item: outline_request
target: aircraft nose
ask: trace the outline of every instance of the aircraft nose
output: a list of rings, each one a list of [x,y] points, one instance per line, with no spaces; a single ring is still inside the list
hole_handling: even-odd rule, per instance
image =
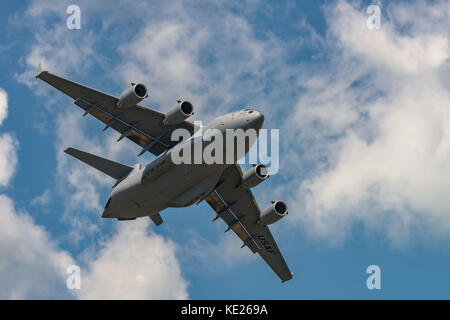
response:
[[[255,110],[254,115],[253,114],[254,119],[253,121],[255,129],[261,129],[262,126],[264,122],[264,115],[260,112]]]

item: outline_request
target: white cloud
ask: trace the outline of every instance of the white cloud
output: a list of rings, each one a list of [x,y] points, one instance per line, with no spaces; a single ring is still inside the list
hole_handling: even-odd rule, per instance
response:
[[[16,169],[17,159],[17,153],[18,143],[15,138],[14,139],[10,134],[4,134],[0,135],[0,186],[4,187],[8,185],[14,174]]]
[[[447,31],[439,24],[448,18],[446,10],[438,11],[437,8],[445,9],[442,3],[428,7],[423,5],[422,1],[417,1],[411,5],[402,4],[392,5],[392,14],[389,21],[383,16],[381,30],[377,31],[371,30],[365,27],[365,23],[368,16],[353,8],[349,3],[339,0],[332,16],[330,29],[339,39],[339,45],[343,48],[344,52],[360,58],[372,67],[377,67],[385,69],[384,71],[394,72],[405,75],[412,75],[422,72],[428,72],[441,65],[448,57],[448,46]],[[411,34],[401,33],[400,28],[411,29]],[[434,26],[434,29],[424,28],[425,21]],[[429,13],[434,12],[441,12],[431,17]],[[415,28],[407,25],[410,23],[414,26],[421,26]],[[404,22],[406,14],[408,20]],[[417,10],[420,6],[421,11]]]
[[[42,206],[47,206],[51,200],[52,194],[51,195],[51,191],[48,187],[42,194],[34,198],[31,202],[31,206],[39,206],[44,207]]]
[[[55,297],[58,292],[62,297],[66,291],[62,291],[65,268],[72,263],[70,255],[58,249],[45,230],[41,227],[36,225],[28,213],[16,210],[12,199],[0,193],[0,284],[0,297],[4,299],[45,298]],[[8,134],[2,134],[0,138],[0,186],[7,186],[16,170],[17,162],[17,150],[18,142]]]
[[[311,236],[339,242],[346,238],[355,222],[362,222],[367,228],[386,235],[396,245],[402,245],[411,240],[412,236],[447,237],[450,230],[450,203],[447,191],[450,187],[450,96],[446,86],[449,67],[449,52],[448,37],[441,27],[446,23],[445,9],[448,3],[443,1],[424,7],[420,1],[408,4],[409,20],[409,35],[397,24],[396,15],[407,5],[403,3],[390,5],[387,10],[392,13],[389,21],[383,20],[381,31],[372,31],[365,27],[366,14],[344,1],[338,1],[336,7],[329,8],[328,22],[330,27],[329,46],[331,56],[330,63],[306,75],[303,84],[308,90],[296,106],[295,118],[286,123],[300,134],[300,140],[309,155],[298,158],[297,166],[311,166],[305,173],[305,180],[291,183],[299,186],[289,202],[300,205],[290,212],[300,212],[296,216]],[[301,147],[298,142],[290,140],[291,146]],[[399,23],[406,21],[403,12]],[[319,72],[324,67],[327,72]]]
[[[16,139],[10,134],[5,133],[0,135],[0,187],[4,187],[8,185],[14,174],[16,169],[17,161],[17,153],[18,143]],[[3,122],[7,116],[8,112],[8,97],[7,92],[0,88],[0,127]]]
[[[86,267],[81,269],[81,290],[67,290],[66,282],[69,276],[66,272],[68,266],[78,264],[68,252],[60,249],[43,227],[36,225],[28,213],[15,209],[12,199],[0,194],[0,275],[0,298],[5,299],[69,298],[76,297],[82,299],[187,299],[187,282],[183,277],[175,253],[175,245],[160,236],[148,232],[148,221],[142,220],[120,226],[117,234],[106,242],[96,256],[84,262]]]
[[[8,113],[8,97],[7,92],[0,88],[0,126],[6,118]]]
[[[57,248],[56,244],[50,238],[44,228],[36,225],[28,213],[15,210],[12,199],[0,194],[0,284],[0,298],[7,299],[44,298],[71,297],[65,289],[65,272],[67,267],[73,263],[72,259],[68,253]]]
[[[65,268],[73,262],[68,252],[60,251],[42,227],[36,225],[29,214],[14,207],[13,200],[4,194],[0,194],[0,299],[49,298],[57,295],[71,297],[63,288]],[[16,170],[17,164],[17,152],[18,142],[9,134],[1,134],[0,139],[0,186],[7,186]],[[6,116],[8,107],[5,92],[0,90],[0,115]]]
[[[82,277],[81,290],[77,293],[80,299],[187,299],[187,282],[182,276],[180,267],[175,255],[175,244],[156,234],[148,232],[149,219],[141,219],[128,223],[122,223],[119,227],[118,233],[112,238],[105,241],[103,247],[95,258],[88,263],[88,271]]]
[[[225,2],[216,3],[206,10],[219,11],[224,13],[205,20],[204,12],[193,9],[188,3],[182,1],[170,8],[170,13],[165,16],[159,15],[153,19],[146,19],[143,26],[130,41],[121,46],[121,54],[125,63],[118,68],[124,83],[136,79],[147,84],[149,88],[151,101],[160,105],[162,110],[168,110],[178,98],[190,100],[196,109],[196,116],[201,115],[201,120],[206,121],[247,104],[268,110],[274,106],[267,99],[272,92],[265,91],[273,81],[286,81],[289,74],[282,61],[284,57],[283,43],[269,33],[265,34],[265,39],[260,39],[246,19],[227,10]],[[274,73],[274,80],[267,76]]]
[[[198,64],[197,59],[199,48],[206,35],[206,30],[194,28],[179,22],[162,22],[155,27],[155,23],[151,23],[130,42],[122,48],[122,54],[128,57],[127,62],[119,68],[124,80],[136,79],[147,84],[151,91],[151,99],[164,104],[168,107],[172,106],[178,98],[188,99],[194,101],[192,94],[198,87],[202,81],[202,71]]]

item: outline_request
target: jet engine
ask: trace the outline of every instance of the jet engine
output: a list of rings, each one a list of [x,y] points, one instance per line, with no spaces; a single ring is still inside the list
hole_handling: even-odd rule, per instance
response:
[[[167,112],[163,121],[164,126],[165,125],[174,125],[182,123],[183,121],[189,117],[194,113],[194,109],[192,104],[190,102],[186,101],[178,101],[178,103]]]
[[[137,104],[145,98],[148,97],[148,93],[147,89],[144,85],[140,83],[136,84],[132,83],[132,86],[122,93],[119,98],[117,105],[118,108],[127,108],[136,106]]]
[[[244,173],[242,177],[241,183],[239,184],[239,188],[243,188],[247,189],[252,188],[259,184],[263,181],[267,179],[269,177],[268,172],[268,170],[266,166],[262,164],[258,164]]]
[[[284,202],[280,201],[275,201],[277,202],[274,202],[261,212],[260,221],[259,219],[258,224],[265,225],[273,224],[285,216],[288,212],[287,206]]]

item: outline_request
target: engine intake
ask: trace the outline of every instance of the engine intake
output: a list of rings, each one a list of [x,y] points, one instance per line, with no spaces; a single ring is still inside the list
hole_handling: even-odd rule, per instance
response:
[[[188,101],[179,101],[178,103],[167,112],[163,121],[164,126],[165,125],[174,125],[182,123],[184,120],[191,116],[194,112],[194,108],[192,104]]]
[[[277,202],[274,202],[261,212],[260,221],[259,219],[258,224],[267,225],[272,224],[276,222],[288,214],[288,210],[287,206],[284,202],[280,201],[275,201]]]
[[[120,95],[117,105],[118,108],[127,108],[136,106],[136,105],[148,96],[148,92],[146,87],[143,84],[139,83],[138,84],[134,84]]]
[[[241,183],[239,184],[239,188],[243,188],[247,189],[252,188],[259,184],[263,181],[267,179],[269,177],[268,172],[268,170],[266,166],[262,164],[258,164],[244,173],[242,177]]]

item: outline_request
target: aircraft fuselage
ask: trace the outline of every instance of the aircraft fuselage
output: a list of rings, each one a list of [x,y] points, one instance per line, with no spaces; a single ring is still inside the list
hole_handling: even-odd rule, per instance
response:
[[[209,164],[202,162],[197,164],[193,163],[185,163],[175,164],[171,153],[176,152],[173,147],[145,167],[136,165],[130,174],[117,183],[114,187],[106,206],[102,217],[111,218],[131,219],[155,214],[169,207],[185,207],[194,204],[210,193],[216,185],[222,173],[226,168],[234,163],[217,163]],[[201,129],[204,134],[209,129],[216,129],[224,134],[227,129],[240,129],[244,130],[253,129],[257,134],[263,123],[264,117],[259,111],[246,109],[227,114],[217,118],[206,127]],[[212,141],[205,141],[202,134],[196,133],[176,147],[194,149],[196,145],[201,144],[204,149]],[[243,155],[233,149],[234,161],[247,154],[254,141],[250,141],[243,146]],[[225,158],[227,150],[224,146],[223,152]]]

